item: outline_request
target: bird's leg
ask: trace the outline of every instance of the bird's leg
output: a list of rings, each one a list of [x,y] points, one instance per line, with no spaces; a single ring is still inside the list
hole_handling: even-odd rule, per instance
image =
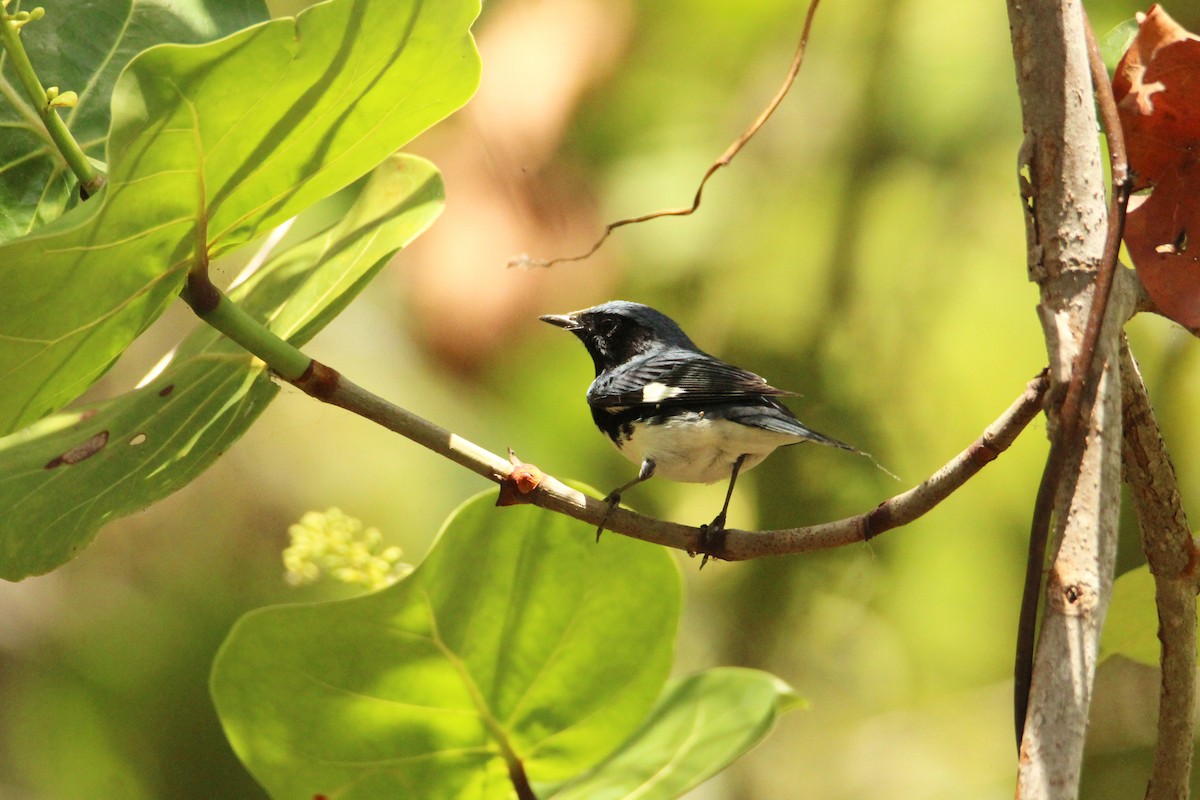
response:
[[[655,468],[655,461],[646,458],[642,463],[637,477],[615,489],[606,496],[604,502],[608,505],[596,532],[596,541],[598,542],[610,515],[619,504],[623,492],[653,476]]]
[[[700,552],[704,553],[701,565],[701,569],[707,563],[712,549],[717,548],[722,544],[725,523],[728,507],[730,503],[734,486],[741,467],[747,455],[743,453],[734,463],[732,470],[731,477],[722,509],[710,524],[701,526],[701,532],[698,543]]]
[[[702,531],[711,534],[717,534],[723,531],[727,513],[735,483],[742,465],[747,456],[743,453],[733,464],[731,476],[723,506],[720,512],[711,523],[702,527]]]

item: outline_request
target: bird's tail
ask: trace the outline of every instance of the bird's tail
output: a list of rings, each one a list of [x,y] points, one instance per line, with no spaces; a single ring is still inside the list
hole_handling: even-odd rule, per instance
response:
[[[867,455],[857,448],[832,437],[822,434],[805,426],[801,425],[804,431],[804,435],[807,440],[849,451],[860,454]]]
[[[860,449],[834,438],[815,431],[802,425],[808,440],[845,450],[862,456],[870,460],[875,467],[896,481],[902,480],[897,475],[878,462],[873,455]]]

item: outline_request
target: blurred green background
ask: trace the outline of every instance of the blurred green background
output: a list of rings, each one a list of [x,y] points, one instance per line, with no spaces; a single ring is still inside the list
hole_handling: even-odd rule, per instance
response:
[[[806,62],[790,97],[740,156],[710,182],[699,214],[623,229],[592,259],[547,270],[505,269],[517,252],[546,257],[585,251],[607,220],[688,204],[700,174],[772,97],[791,59],[806,4],[723,0],[489,0],[476,30],[484,61],[484,85],[468,108],[412,145],[445,172],[449,204],[443,218],[310,346],[311,353],[367,387],[498,453],[511,445],[527,462],[607,491],[634,473],[593,428],[583,400],[592,369],[579,343],[535,319],[614,298],[643,301],[670,314],[705,348],[802,394],[791,405],[811,426],[866,449],[904,480],[897,485],[865,460],[817,447],[783,450],[738,484],[729,523],[742,528],[796,526],[859,513],[940,467],[1007,407],[1045,362],[1034,287],[1025,277],[1024,233],[1015,169],[1021,130],[1004,3],[826,1],[817,14]],[[236,617],[258,606],[345,594],[334,587],[288,588],[279,561],[288,525],[308,510],[336,506],[374,526],[418,561],[448,512],[485,485],[480,479],[407,442],[288,388],[256,427],[198,482],[163,503],[108,527],[77,560],[53,574],[0,589],[0,799],[263,798],[224,742],[205,688],[213,654]],[[757,666],[780,675],[812,701],[737,766],[692,794],[692,798],[1008,798],[1012,793],[1011,660],[1029,514],[1045,450],[1044,424],[1038,419],[1013,449],[926,518],[862,546],[805,556],[696,568],[681,554],[688,587],[677,672],[717,665]],[[1157,697],[1157,672],[1115,658],[1100,668],[1082,792],[1086,798],[1127,798],[1145,790]],[[1200,430],[1189,423],[1200,370],[1192,337],[1161,320],[1138,318],[1129,327],[1190,507],[1197,507]],[[625,498],[638,510],[693,524],[712,518],[725,489],[651,481]],[[195,320],[177,307],[93,391],[102,396],[128,390]],[[1096,31],[1105,32],[1142,7],[1116,0],[1088,3]],[[1125,513],[1120,570],[1141,563],[1136,529]],[[1167,7],[1185,26],[1200,28],[1195,7]]]

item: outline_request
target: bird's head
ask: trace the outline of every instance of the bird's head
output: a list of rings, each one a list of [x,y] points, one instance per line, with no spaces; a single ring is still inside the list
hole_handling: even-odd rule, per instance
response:
[[[539,319],[574,333],[583,343],[594,361],[597,376],[606,370],[624,363],[640,354],[673,347],[694,350],[698,349],[675,322],[661,312],[641,304],[625,301],[611,301],[594,307],[559,315],[544,315]]]

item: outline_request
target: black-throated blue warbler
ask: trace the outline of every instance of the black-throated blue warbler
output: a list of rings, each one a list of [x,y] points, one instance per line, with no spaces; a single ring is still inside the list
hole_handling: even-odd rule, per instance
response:
[[[721,533],[738,473],[754,467],[780,446],[810,441],[859,453],[858,449],[806,427],[777,397],[793,393],[774,388],[758,375],[720,360],[700,350],[673,320],[649,306],[625,301],[611,301],[601,305],[561,315],[544,315],[539,319],[574,333],[583,343],[594,363],[596,376],[586,394],[594,422],[624,456],[640,466],[638,475],[606,496],[609,514],[619,502],[623,492],[655,475],[681,482],[711,483],[728,477],[729,485],[721,511],[710,524],[701,527],[708,538]],[[597,531],[597,539],[605,526],[603,521]]]

